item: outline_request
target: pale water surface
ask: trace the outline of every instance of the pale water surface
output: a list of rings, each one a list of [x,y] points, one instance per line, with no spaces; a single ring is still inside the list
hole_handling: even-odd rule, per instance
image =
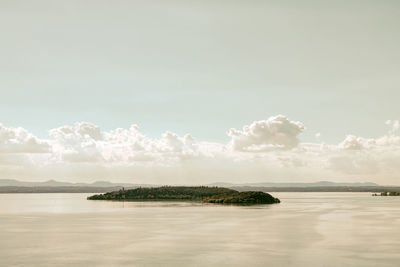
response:
[[[273,193],[282,200],[282,204],[247,207],[204,205],[197,203],[171,202],[126,202],[86,201],[87,194],[0,194],[0,266],[400,266],[400,197],[373,197],[368,193]]]

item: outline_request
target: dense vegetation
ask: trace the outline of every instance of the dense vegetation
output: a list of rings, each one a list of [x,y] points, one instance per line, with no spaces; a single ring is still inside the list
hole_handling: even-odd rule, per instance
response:
[[[161,200],[202,200],[205,198],[212,197],[212,196],[225,194],[227,195],[237,193],[237,191],[230,189],[218,187],[206,187],[204,186],[200,187],[166,186],[161,187],[149,188],[139,188],[127,190],[121,190],[92,196],[87,199],[94,200]]]
[[[135,200],[139,201],[148,200],[178,200],[201,201],[209,203],[230,204],[242,204],[246,205],[253,204],[267,204],[280,203],[279,199],[273,197],[267,193],[259,192],[240,192],[231,189],[220,187],[208,187],[204,186],[196,187],[172,186],[162,186],[164,187],[148,188],[139,188],[127,190],[122,189],[118,191],[95,195],[88,197],[89,200]]]
[[[379,195],[375,193],[375,194],[372,195],[374,196],[400,196],[400,192],[381,192]]]
[[[241,192],[236,194],[228,195],[216,196],[209,198],[205,199],[204,201],[209,203],[230,204],[241,204],[245,205],[252,204],[269,204],[280,203],[280,199],[272,197],[270,194],[258,191],[248,191],[246,192]]]

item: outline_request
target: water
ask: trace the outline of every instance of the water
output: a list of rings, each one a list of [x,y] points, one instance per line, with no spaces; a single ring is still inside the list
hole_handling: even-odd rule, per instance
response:
[[[179,202],[126,202],[86,201],[87,194],[0,194],[0,266],[400,266],[400,197],[373,197],[368,193],[273,193],[282,200],[282,204],[247,207],[224,206]]]

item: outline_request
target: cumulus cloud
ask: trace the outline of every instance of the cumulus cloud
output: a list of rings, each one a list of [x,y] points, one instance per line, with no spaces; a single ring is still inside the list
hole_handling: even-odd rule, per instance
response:
[[[56,128],[49,130],[49,139],[40,139],[22,128],[8,128],[0,125],[0,178],[50,179],[71,179],[77,181],[102,179],[140,183],[203,183],[219,181],[232,182],[289,181],[333,180],[340,181],[374,181],[388,184],[393,183],[400,175],[400,147],[399,122],[392,120],[387,122],[390,128],[384,136],[373,138],[348,135],[339,144],[302,143],[299,138],[305,127],[301,122],[293,121],[283,115],[279,115],[265,120],[257,121],[245,126],[241,130],[231,129],[227,135],[231,138],[225,143],[199,142],[189,134],[181,136],[168,130],[157,138],[151,138],[142,132],[136,124],[127,129],[119,128],[109,131],[102,131],[99,126],[86,122],[81,122]]]
[[[360,150],[369,148],[376,144],[376,141],[372,139],[368,139],[352,135],[348,135],[339,145],[339,147],[345,150]]]
[[[351,135],[347,135],[345,139],[338,145],[340,149],[349,150],[360,150],[371,149],[369,150],[378,149],[393,149],[400,146],[400,136],[398,135],[399,131],[399,121],[394,121],[388,120],[385,124],[392,126],[388,133],[378,138],[367,138]]]
[[[50,130],[49,134],[53,139],[53,150],[60,160],[71,162],[93,162],[100,161],[103,159],[101,151],[99,150],[100,140],[102,140],[102,134],[100,128],[93,124],[85,122],[81,122],[71,126],[64,126]]]
[[[305,128],[302,123],[290,120],[286,117],[282,115],[279,115],[265,120],[256,121],[249,125],[244,126],[242,130],[230,129],[228,134],[231,138],[231,143],[233,150],[251,152],[264,151],[276,149],[281,149],[286,150],[291,149],[297,146],[299,142],[298,136],[303,132]]]
[[[0,124],[0,153],[44,153],[49,152],[50,147],[48,143],[40,140],[30,133],[24,129],[20,127],[16,128],[8,128]]]
[[[387,120],[386,123],[387,125],[391,126],[391,131],[390,129],[389,134],[394,135],[398,134],[398,133],[400,129],[400,122],[397,120]]]
[[[400,168],[395,167],[400,163],[400,137],[398,134],[399,126],[399,122],[390,120],[385,123],[391,127],[387,134],[377,138],[367,138],[351,135],[346,136],[346,138],[336,146],[331,146],[331,152],[327,154],[328,162],[327,167],[339,173],[347,175],[366,176],[385,179],[400,177]]]
[[[72,126],[64,126],[50,130],[48,134],[58,141],[66,144],[70,143],[74,143],[87,140],[102,140],[102,135],[101,131],[99,127],[91,123],[85,122],[79,122]]]
[[[197,148],[194,139],[191,135],[187,134],[181,137],[176,134],[169,131],[162,134],[161,138],[155,139],[150,138],[141,133],[137,125],[133,125],[128,129],[119,128],[108,132],[101,132],[99,127],[90,123],[83,122],[70,126],[64,126],[50,130],[49,133],[54,139],[53,149],[59,160],[73,162],[97,162],[112,163],[117,165],[135,163],[142,164],[146,162],[149,163],[166,164],[187,157],[196,155]]]

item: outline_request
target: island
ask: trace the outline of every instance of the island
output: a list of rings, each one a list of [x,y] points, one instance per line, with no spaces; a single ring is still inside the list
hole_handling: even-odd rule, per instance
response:
[[[373,196],[400,196],[400,192],[381,192],[380,194],[374,193]]]
[[[125,190],[124,188],[120,190],[91,196],[86,199],[91,200],[103,200],[126,201],[200,201],[204,203],[229,204],[240,205],[271,204],[280,203],[280,199],[272,197],[270,194],[259,191],[252,191],[240,192],[235,190],[222,187],[215,187],[199,186],[195,187],[181,186],[161,186],[163,187],[142,188],[142,187],[134,189]]]

